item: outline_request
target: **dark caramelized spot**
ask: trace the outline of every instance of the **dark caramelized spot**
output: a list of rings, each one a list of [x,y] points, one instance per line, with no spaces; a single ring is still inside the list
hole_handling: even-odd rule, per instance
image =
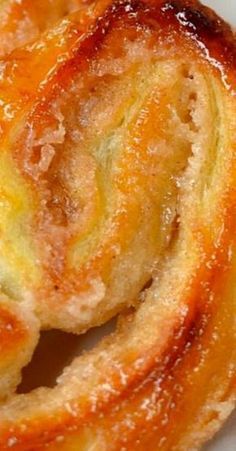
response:
[[[196,39],[204,42],[212,55],[211,56],[219,60],[224,66],[229,67],[233,64],[235,68],[236,56],[235,39],[232,31],[229,25],[225,22],[211,9],[203,5],[192,0],[174,0],[172,1],[163,2],[161,9],[163,16],[161,17],[166,17],[167,23],[177,25],[176,20],[192,36]]]

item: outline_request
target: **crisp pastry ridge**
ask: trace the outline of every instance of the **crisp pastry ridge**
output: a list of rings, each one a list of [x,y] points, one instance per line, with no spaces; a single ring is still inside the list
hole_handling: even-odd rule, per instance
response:
[[[34,43],[16,50],[1,60],[0,119],[2,146],[0,161],[0,223],[1,237],[0,267],[2,290],[0,340],[2,353],[0,391],[3,400],[0,409],[0,449],[31,450],[156,450],[196,450],[218,430],[235,406],[235,270],[235,200],[235,143],[236,123],[235,76],[236,54],[234,37],[229,27],[212,12],[195,1],[149,1],[98,2],[89,14],[76,12],[45,33]],[[135,310],[122,315],[115,333],[105,339],[93,350],[77,358],[66,368],[53,389],[40,388],[26,395],[13,395],[21,369],[30,359],[42,328],[56,328],[80,333],[133,305]]]

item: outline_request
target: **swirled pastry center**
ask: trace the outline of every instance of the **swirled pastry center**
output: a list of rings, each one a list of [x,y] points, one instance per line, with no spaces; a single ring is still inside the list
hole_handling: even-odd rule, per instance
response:
[[[99,323],[102,318],[111,316],[123,306],[137,302],[142,288],[152,276],[175,234],[180,222],[179,201],[181,181],[195,146],[205,145],[209,147],[216,138],[215,132],[211,130],[210,117],[215,114],[214,93],[209,81],[201,75],[198,67],[174,56],[172,50],[166,51],[164,62],[162,45],[152,45],[153,37],[144,31],[137,38],[135,28],[122,36],[117,25],[112,36],[108,35],[89,63],[78,60],[77,66],[66,66],[64,70],[73,75],[69,82],[62,80],[43,101],[35,105],[30,113],[26,110],[23,115],[25,126],[18,125],[17,138],[10,139],[1,157],[2,185],[1,221],[3,238],[1,243],[2,281],[7,293],[17,297],[20,288],[20,298],[30,294],[45,325],[62,327],[69,330],[83,328]],[[209,121],[209,130],[206,136],[200,131],[204,121]],[[13,182],[5,184],[8,171],[15,171]],[[212,103],[204,101],[205,97],[212,99]]]

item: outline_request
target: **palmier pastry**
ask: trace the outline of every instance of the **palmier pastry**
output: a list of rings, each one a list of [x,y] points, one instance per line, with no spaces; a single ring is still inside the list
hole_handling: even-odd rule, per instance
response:
[[[36,42],[16,50],[1,60],[0,101],[1,152],[0,157],[0,279],[2,293],[0,315],[1,374],[0,385],[0,449],[21,451],[138,450],[188,451],[197,449],[217,431],[235,406],[236,355],[235,292],[236,262],[235,244],[236,198],[236,142],[236,47],[233,32],[213,12],[192,0],[153,0],[117,1],[99,0],[89,13],[75,12],[40,36]],[[118,313],[120,317],[116,331],[90,351],[75,359],[63,372],[54,388],[39,388],[25,395],[15,394],[21,370],[30,360],[41,330],[54,328],[79,334],[106,321]]]

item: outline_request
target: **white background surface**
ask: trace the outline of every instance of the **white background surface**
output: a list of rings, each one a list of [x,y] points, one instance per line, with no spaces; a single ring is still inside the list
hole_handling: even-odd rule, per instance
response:
[[[236,413],[231,416],[223,430],[221,431],[213,442],[204,449],[204,451],[236,451]],[[236,0],[202,0],[202,2],[213,8],[227,20],[236,28]]]
[[[202,2],[211,7],[225,18],[225,19],[229,21],[236,27],[236,0],[202,0]],[[236,451],[236,447],[235,445],[234,451]]]

